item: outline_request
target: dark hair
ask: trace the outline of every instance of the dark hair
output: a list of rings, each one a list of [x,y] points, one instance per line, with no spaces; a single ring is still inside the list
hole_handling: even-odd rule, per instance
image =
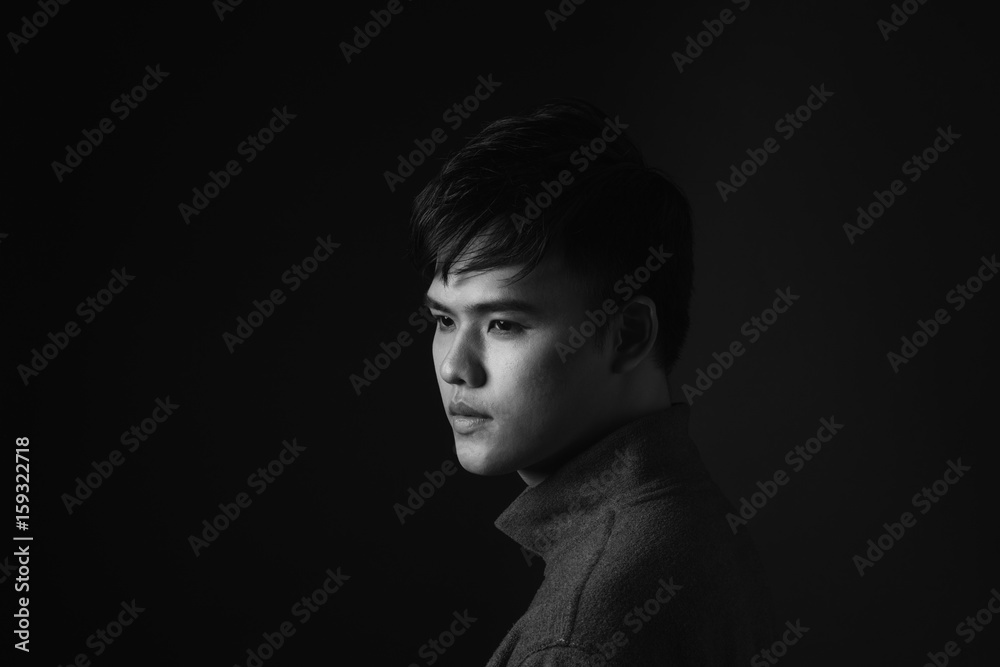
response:
[[[416,267],[429,282],[440,272],[445,285],[455,260],[462,256],[462,272],[480,271],[525,264],[512,281],[519,280],[532,270],[550,248],[561,247],[571,268],[580,274],[588,303],[598,306],[606,298],[621,299],[613,291],[614,283],[644,264],[651,246],[674,254],[636,293],[648,295],[656,304],[660,330],[653,358],[668,373],[678,358],[688,330],[693,276],[693,247],[690,205],[682,191],[661,171],[647,166],[640,152],[625,133],[605,143],[606,149],[580,171],[585,160],[580,152],[616,122],[587,101],[572,98],[552,100],[524,114],[498,120],[485,128],[452,155],[414,201],[411,220],[411,250]],[[563,169],[574,177],[534,219],[524,215],[531,200],[545,203],[543,181],[553,190]],[[601,327],[593,340],[600,349],[604,344],[610,327]],[[469,243],[480,235],[482,244],[470,252]]]

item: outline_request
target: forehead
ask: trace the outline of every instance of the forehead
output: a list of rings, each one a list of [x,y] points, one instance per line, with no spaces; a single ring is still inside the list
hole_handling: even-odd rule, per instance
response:
[[[510,282],[524,267],[519,265],[482,271],[462,272],[464,262],[455,262],[449,275],[446,286],[439,271],[427,291],[427,296],[445,305],[469,306],[479,302],[506,299],[517,299],[531,302],[540,310],[548,311],[575,304],[582,297],[583,287],[580,275],[570,269],[563,256],[558,253],[548,253],[530,272],[515,282]]]

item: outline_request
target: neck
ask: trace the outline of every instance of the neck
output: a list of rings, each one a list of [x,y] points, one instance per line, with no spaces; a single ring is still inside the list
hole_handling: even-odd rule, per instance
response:
[[[637,369],[637,374],[629,378],[629,382],[620,386],[614,394],[617,399],[617,408],[610,412],[594,430],[596,436],[588,444],[592,445],[608,434],[629,423],[655,412],[668,409],[671,403],[668,379],[661,370],[646,366],[642,370]],[[582,450],[578,448],[574,448],[541,468],[522,469],[517,471],[524,482],[530,487],[536,486],[543,481],[563,463]]]

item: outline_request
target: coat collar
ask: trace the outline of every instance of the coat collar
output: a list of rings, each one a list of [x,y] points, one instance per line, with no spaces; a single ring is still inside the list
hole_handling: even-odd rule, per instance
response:
[[[496,527],[525,548],[543,557],[556,553],[590,524],[591,520],[639,493],[659,489],[703,472],[700,456],[688,433],[690,409],[687,404],[678,403],[633,421],[610,433],[564,464],[536,486],[526,488],[496,520]]]

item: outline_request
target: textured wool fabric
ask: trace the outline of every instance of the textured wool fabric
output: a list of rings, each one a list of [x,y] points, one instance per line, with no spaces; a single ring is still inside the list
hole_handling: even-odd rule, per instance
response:
[[[545,559],[544,579],[526,612],[513,626],[492,657],[488,667],[529,667],[578,665],[681,666],[747,665],[753,655],[773,642],[776,630],[769,595],[758,556],[743,528],[735,535],[724,517],[735,510],[711,478],[688,434],[689,406],[676,404],[619,428],[564,464],[538,485],[526,488],[498,518],[495,525],[528,551]]]

